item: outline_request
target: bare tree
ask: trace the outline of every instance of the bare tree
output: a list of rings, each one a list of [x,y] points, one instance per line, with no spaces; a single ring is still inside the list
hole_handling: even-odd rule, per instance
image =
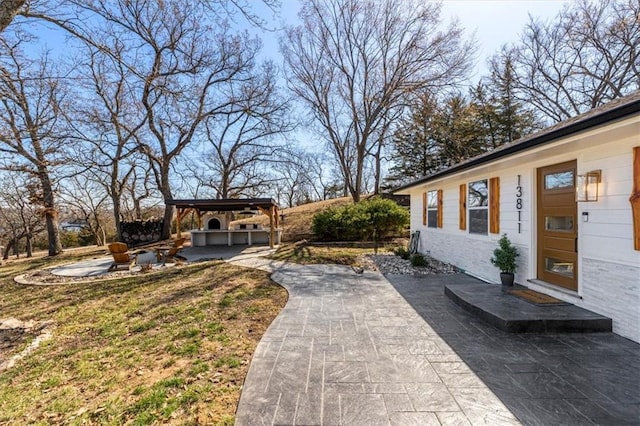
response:
[[[288,29],[280,44],[289,73],[289,86],[308,108],[336,156],[348,190],[354,200],[360,200],[362,188],[365,159],[376,152],[389,117],[394,109],[400,108],[409,94],[420,89],[441,87],[454,82],[465,75],[469,67],[473,46],[462,39],[462,31],[455,23],[442,32],[438,31],[440,5],[433,2],[344,0],[311,0],[305,4],[300,13],[302,26]]]
[[[640,3],[636,0],[611,0],[599,1],[582,0],[569,3],[553,21],[542,22],[531,17],[529,23],[525,28],[520,43],[505,47],[492,61],[492,68],[499,73],[503,63],[512,63],[515,95],[521,101],[532,105],[553,122],[558,122],[603,104],[640,88]]]
[[[110,197],[116,229],[116,240],[121,241],[120,228],[122,198],[129,178],[134,172],[134,165],[144,163],[145,159],[139,156],[132,161],[132,157],[140,153],[137,141],[143,133],[147,117],[136,98],[136,86],[132,84],[137,77],[126,67],[123,59],[130,46],[126,46],[119,40],[104,40],[102,44],[112,43],[107,54],[87,44],[86,63],[84,67],[87,92],[87,96],[78,98],[72,121],[76,123],[76,129],[83,142],[83,149],[78,158],[79,167],[88,167],[88,172],[95,176],[95,181],[101,182]]]
[[[71,34],[118,61],[137,79],[129,83],[137,90],[135,100],[139,102],[146,118],[144,135],[137,135],[139,149],[146,155],[158,189],[166,202],[173,198],[171,171],[181,153],[199,134],[206,119],[218,114],[228,114],[241,110],[245,94],[232,88],[242,84],[252,71],[260,45],[259,40],[250,38],[247,34],[231,34],[229,26],[217,14],[225,15],[231,10],[238,11],[251,21],[251,14],[246,3],[242,0],[226,3],[216,0],[204,0],[196,2],[169,0],[158,2],[143,0],[91,1],[65,0],[63,11],[53,16],[44,6],[38,10],[30,9],[25,16],[44,20],[60,26]],[[164,214],[163,238],[169,237],[173,208],[168,204]],[[111,50],[117,44],[116,40],[134,48],[121,58]],[[264,0],[266,6],[275,7],[279,4],[274,0]]]
[[[236,88],[248,78],[253,68],[260,43],[243,35],[230,35],[228,27],[222,24],[215,30],[196,5],[180,2],[118,2],[118,8],[103,7],[95,11],[126,32],[138,45],[136,55],[128,63],[140,77],[140,101],[146,115],[147,136],[139,141],[140,148],[147,157],[155,178],[155,182],[165,201],[173,199],[170,175],[171,169],[179,156],[198,134],[206,120],[221,114],[226,115],[242,110],[246,94]],[[168,204],[164,214],[163,238],[168,238],[173,211]],[[139,61],[146,54],[149,60]]]
[[[258,13],[254,10],[257,2],[254,0],[201,0],[204,5],[215,14],[219,16],[227,16],[231,19],[234,19],[236,15],[240,15],[248,22],[256,26],[267,30],[267,26],[273,21],[263,15]],[[262,0],[260,3],[266,7],[266,11],[275,16],[282,5],[280,0]]]
[[[39,207],[29,202],[29,184],[26,177],[12,173],[6,173],[1,182],[0,189],[0,236],[6,243],[3,259],[8,259],[11,250],[18,258],[20,250],[20,241],[24,239],[26,256],[31,258],[33,249],[33,238],[46,229],[39,213]]]
[[[57,132],[61,116],[60,107],[63,92],[60,81],[52,76],[52,69],[46,55],[34,61],[27,59],[21,50],[24,40],[19,39],[0,38],[0,139],[1,167],[5,170],[26,174],[38,183],[32,187],[31,201],[41,206],[41,214],[45,217],[49,244],[49,256],[62,253],[54,191],[56,180],[54,176],[55,171],[63,164],[62,155],[69,141]]]
[[[132,158],[126,162],[130,162],[128,168],[132,171],[127,176],[125,181],[121,183],[124,190],[121,200],[122,204],[121,214],[123,219],[130,221],[147,219],[146,214],[148,207],[157,207],[159,198],[155,197],[156,202],[151,201],[154,199],[153,195],[156,191],[151,170],[146,167],[146,163],[142,162],[142,166],[136,166],[135,162],[136,158]]]
[[[114,224],[108,221],[109,212],[107,207],[109,196],[104,187],[101,183],[94,180],[85,175],[79,174],[65,180],[64,185],[61,185],[60,197],[65,206],[73,211],[77,219],[81,219],[86,225],[96,244],[100,246],[106,244],[107,226],[108,223]]]
[[[274,180],[273,185],[279,205],[289,207],[291,207],[312,201],[313,197],[312,179],[309,167],[311,159],[307,153],[301,150],[290,148],[282,152],[277,166],[272,169]]]
[[[344,186],[341,182],[339,171],[335,170],[335,162],[332,162],[330,157],[324,153],[310,152],[305,152],[300,154],[299,159],[304,169],[308,179],[310,198],[317,200],[324,200],[339,197],[343,191]]]
[[[289,100],[280,96],[276,87],[277,76],[275,68],[272,63],[267,62],[260,68],[246,75],[246,81],[236,87],[231,87],[232,93],[241,93],[233,96],[237,100],[218,113],[207,117],[205,121],[206,140],[208,147],[205,154],[193,169],[194,175],[204,186],[212,189],[217,198],[233,198],[251,193],[258,193],[267,187],[269,178],[265,168],[268,163],[279,163],[282,149],[276,142],[274,138],[288,132],[294,127],[289,117]]]

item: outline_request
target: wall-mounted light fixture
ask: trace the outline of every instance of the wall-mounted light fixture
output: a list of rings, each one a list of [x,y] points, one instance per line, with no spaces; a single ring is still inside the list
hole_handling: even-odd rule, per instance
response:
[[[599,184],[601,181],[601,170],[594,170],[577,176],[576,194],[576,201],[581,202],[589,202],[598,201],[598,196]]]

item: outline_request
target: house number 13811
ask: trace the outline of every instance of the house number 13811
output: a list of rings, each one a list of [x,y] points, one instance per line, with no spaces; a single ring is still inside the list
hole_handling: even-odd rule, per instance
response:
[[[516,207],[518,215],[518,233],[521,233],[522,224],[521,223],[521,215],[523,206],[522,195],[523,197],[523,192],[521,184],[521,175],[517,175],[518,182],[516,188]]]

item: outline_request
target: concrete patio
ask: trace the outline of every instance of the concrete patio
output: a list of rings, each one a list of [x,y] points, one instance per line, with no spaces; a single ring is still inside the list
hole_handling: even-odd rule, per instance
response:
[[[473,279],[465,275],[387,276],[367,271],[360,276],[347,267],[322,265],[308,266],[272,263],[255,265],[267,270],[274,269],[273,279],[286,287],[290,295],[288,304],[266,332],[255,353],[245,383],[236,417],[236,425],[274,425],[400,425],[529,424],[533,425],[640,424],[640,345],[610,333],[584,334],[513,334],[500,331],[457,306],[444,295],[444,286]]]
[[[362,425],[519,424],[518,420],[452,349],[394,288],[381,274],[367,271],[359,276],[350,267],[323,265],[304,266],[287,264],[280,265],[271,278],[289,290],[289,300],[285,308],[268,329],[255,352],[243,390],[236,418],[236,425],[276,424],[281,425]]]

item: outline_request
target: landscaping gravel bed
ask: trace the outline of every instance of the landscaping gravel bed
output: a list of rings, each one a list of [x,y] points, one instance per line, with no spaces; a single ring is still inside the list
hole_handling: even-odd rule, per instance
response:
[[[406,260],[392,253],[380,253],[378,254],[367,254],[362,256],[359,260],[363,268],[370,270],[376,270],[384,274],[417,275],[440,274],[448,274],[459,273],[458,269],[451,265],[432,258],[428,256],[424,256],[428,266],[420,267],[413,267],[410,260]]]

